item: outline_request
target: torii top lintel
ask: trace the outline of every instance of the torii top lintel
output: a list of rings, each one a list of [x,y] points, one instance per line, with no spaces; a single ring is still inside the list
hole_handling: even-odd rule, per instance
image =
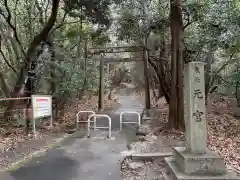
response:
[[[117,53],[132,52],[140,52],[144,50],[144,47],[142,46],[123,46],[121,47],[111,47],[95,48],[89,48],[89,52],[87,53],[92,54],[96,54],[94,55],[98,54],[113,53]]]

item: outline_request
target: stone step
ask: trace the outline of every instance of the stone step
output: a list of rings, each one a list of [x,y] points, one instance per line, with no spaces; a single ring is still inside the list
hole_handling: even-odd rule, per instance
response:
[[[182,172],[180,167],[179,166],[173,158],[174,157],[169,157],[165,158],[165,161],[168,167],[167,167],[170,172],[167,179],[169,179],[173,178],[173,180],[240,180],[240,179],[235,176],[235,175],[231,173],[227,173],[223,175],[210,176],[206,175],[190,175]]]
[[[142,120],[146,121],[147,120],[152,120],[152,117],[144,116],[143,116]]]
[[[136,160],[147,161],[152,160],[156,158],[162,158],[170,156],[172,156],[172,152],[164,152],[166,153],[160,152],[152,152],[148,153],[135,153],[131,154],[131,158],[132,160]]]

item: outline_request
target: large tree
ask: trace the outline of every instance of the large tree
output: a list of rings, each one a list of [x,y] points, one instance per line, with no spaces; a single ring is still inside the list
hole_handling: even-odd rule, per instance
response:
[[[169,111],[169,124],[170,128],[180,129],[184,129],[184,113],[183,80],[183,30],[182,9],[182,4],[181,0],[171,0],[170,3],[170,16],[171,38],[171,83]]]

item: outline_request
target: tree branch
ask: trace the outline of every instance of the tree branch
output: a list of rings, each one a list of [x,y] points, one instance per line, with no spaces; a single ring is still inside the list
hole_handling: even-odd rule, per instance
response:
[[[47,0],[47,4],[45,10],[45,22],[47,19],[47,12],[50,2],[50,0]]]
[[[56,30],[65,24],[64,22],[65,22],[66,17],[68,13],[69,12],[65,11],[64,15],[60,24],[53,28],[50,33],[51,34]],[[76,21],[79,22],[81,21]]]
[[[60,0],[52,0],[52,10],[51,15],[48,21],[45,26],[38,35],[35,36],[27,51],[26,58],[26,62],[24,63],[28,63],[32,61],[32,55],[34,54],[37,47],[42,41],[46,41],[47,37],[48,37],[49,33],[54,25],[54,24],[56,20],[58,11],[59,3]]]
[[[5,20],[13,31],[14,32],[14,36],[16,40],[20,47],[22,53],[25,57],[25,53],[24,50],[22,46],[22,44],[18,36],[16,26],[13,25],[11,21],[12,17],[10,9],[8,6],[8,0],[4,0],[4,5],[7,11],[7,15],[8,16],[4,15],[4,13],[0,11],[0,13],[4,18]]]
[[[185,14],[184,18],[185,22],[186,20],[187,22],[182,29],[183,32],[189,25],[190,25],[195,21],[190,21],[190,13],[185,6],[184,8],[183,6],[183,13]]]
[[[4,76],[2,72],[0,72],[0,78],[1,88],[4,93],[6,97],[10,97],[10,91],[9,87],[6,82],[4,78]]]
[[[183,31],[190,25],[195,21],[190,21],[192,22],[188,21],[186,25],[184,25],[183,29],[182,27],[182,31]]]
[[[9,63],[7,59],[2,50],[3,49],[0,49],[0,53],[2,56],[4,61],[8,66],[9,67],[12,69],[15,74],[18,74],[17,70]]]
[[[16,0],[14,10],[14,25],[16,28],[17,24],[16,26],[17,22],[17,14],[16,10],[17,12],[17,8],[19,1],[20,0]]]
[[[40,21],[41,25],[44,25],[43,12],[42,6],[41,8],[38,1],[39,0],[35,0],[35,3],[40,15]]]
[[[0,53],[2,56],[4,61],[13,71],[14,72],[17,74],[18,74],[17,70],[9,63],[4,53],[4,51],[3,53],[1,46],[2,48],[1,44],[2,46],[2,40],[0,35]]]
[[[11,49],[14,51],[15,55],[17,60],[21,58],[21,52],[19,52],[19,47],[18,49],[17,44],[15,38],[11,36],[9,32],[7,31],[5,34],[4,29],[7,29],[4,26],[6,25],[2,26],[0,29],[0,33],[2,34],[2,40],[4,40],[5,46],[6,48],[6,45],[8,50]],[[11,53],[10,50],[9,53]],[[15,61],[18,62],[20,61]]]
[[[217,76],[226,66],[234,60],[235,59],[232,59],[235,54],[236,53],[232,53],[230,56],[230,58],[218,69],[212,77],[211,80],[212,78],[211,83],[209,88],[211,88],[211,87],[214,83]]]
[[[232,63],[230,62],[234,59],[232,59],[235,54],[236,53],[232,53],[227,61],[220,67],[216,73],[217,74],[221,72],[229,63]]]

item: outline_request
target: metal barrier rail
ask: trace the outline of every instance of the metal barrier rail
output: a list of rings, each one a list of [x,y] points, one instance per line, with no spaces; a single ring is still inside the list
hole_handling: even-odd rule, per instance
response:
[[[139,113],[134,111],[125,111],[121,113],[120,116],[120,131],[122,131],[122,124],[132,124],[137,123],[140,128],[141,124],[141,117]],[[123,122],[123,117],[122,119],[123,115],[124,114],[136,114],[138,117],[138,122]]]
[[[79,121],[79,114],[82,113],[91,113],[90,117],[92,115],[93,115],[97,114],[93,111],[79,111],[76,115],[76,117],[77,121],[76,119],[77,129],[79,128],[79,124],[78,126],[79,122],[87,122],[88,124],[89,119],[85,121]],[[94,115],[94,126],[93,127],[95,131],[96,128],[96,118]]]
[[[97,127],[95,126],[96,129],[108,129],[109,131],[108,138],[111,138],[111,120],[110,116],[102,114],[93,114],[89,116],[88,121],[88,137],[90,137],[90,121],[92,117],[95,117],[95,120],[98,116],[98,118],[102,117],[106,117],[107,118],[109,122],[109,126],[107,127]]]

